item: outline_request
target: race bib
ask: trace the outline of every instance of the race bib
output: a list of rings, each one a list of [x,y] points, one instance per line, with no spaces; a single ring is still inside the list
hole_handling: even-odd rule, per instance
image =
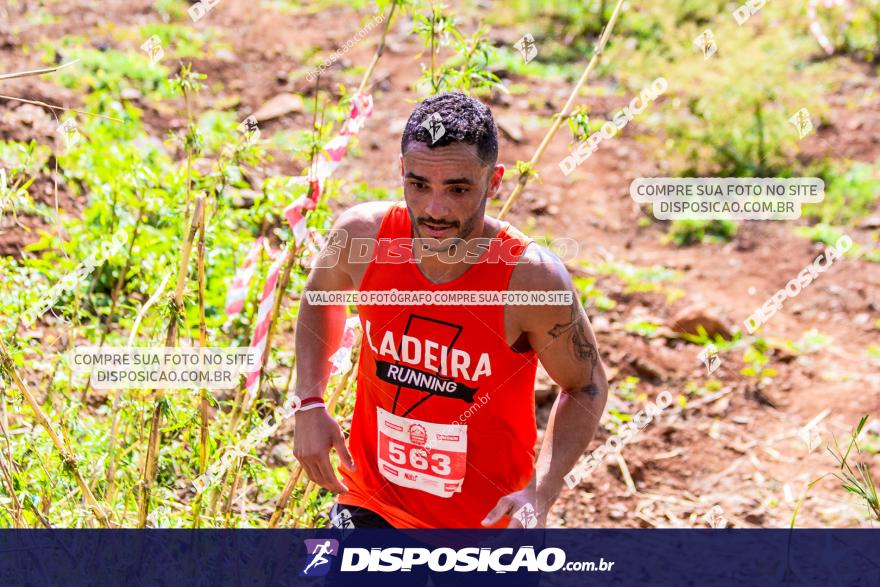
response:
[[[398,416],[377,407],[378,439],[378,468],[382,475],[391,482],[404,487],[421,490],[434,495],[447,498],[461,490],[466,468],[467,442],[467,425],[439,424]]]

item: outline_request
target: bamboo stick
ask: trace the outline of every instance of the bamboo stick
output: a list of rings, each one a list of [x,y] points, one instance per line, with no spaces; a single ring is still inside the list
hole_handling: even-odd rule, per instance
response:
[[[572,106],[581,89],[604,52],[605,46],[616,22],[624,0],[618,0],[613,12],[598,41],[592,57],[568,98],[561,112],[554,119],[538,148],[529,161],[526,169],[520,173],[513,191],[507,199],[497,217],[500,221],[506,216],[522,192],[531,174],[552,139],[565,119],[570,115]]]
[[[205,292],[206,282],[205,259],[205,224],[203,211],[203,217],[199,232],[199,239],[197,253],[198,279],[199,334],[199,345],[203,348],[208,347],[207,331],[205,311]],[[200,419],[199,462],[199,474],[204,475],[207,469],[208,427],[208,398],[206,388],[201,388],[200,393],[199,409]],[[200,524],[200,515],[202,496],[201,492],[196,495],[193,511],[193,527],[198,528]]]
[[[0,362],[3,368],[10,376],[14,384],[22,394],[34,413],[38,423],[44,427],[49,435],[64,464],[76,482],[84,498],[92,510],[94,516],[103,527],[110,527],[111,523],[104,508],[96,499],[81,475],[77,467],[77,459],[71,450],[57,433],[31,392],[19,376],[12,359],[2,339],[0,339]]]
[[[177,345],[178,332],[178,320],[183,311],[183,299],[189,260],[195,238],[204,217],[205,195],[199,194],[196,198],[195,208],[193,212],[191,224],[182,246],[180,263],[175,290],[172,300],[172,314],[169,319],[165,347],[172,347]],[[152,483],[155,477],[157,467],[164,394],[160,389],[157,393],[150,429],[142,480],[140,485],[138,511],[138,527],[145,528],[149,509],[149,503]]]
[[[374,71],[375,67],[384,51],[386,41],[386,37],[390,27],[396,7],[397,3],[396,1],[392,1],[391,7],[380,39],[380,42],[370,64],[367,69],[357,90],[356,95],[358,95],[364,91],[368,82],[371,78]]]
[[[301,467],[298,463],[292,470],[287,482],[278,498],[268,527],[272,528],[277,527],[287,506],[293,491],[298,483],[303,472]],[[390,28],[397,2],[393,0],[378,46],[357,90],[357,94],[363,93],[375,70],[375,67],[384,51],[387,34]],[[328,410],[331,414],[344,385],[339,384],[332,395]],[[356,369],[357,362],[353,359],[356,355],[356,350],[353,356],[352,368],[343,379],[346,383],[352,371]],[[277,304],[285,288],[279,288]],[[267,340],[267,352],[271,351]]]
[[[53,67],[9,73],[10,74],[0,74],[0,81],[23,77],[36,76],[55,72],[73,65],[79,62],[79,58],[72,61]]]

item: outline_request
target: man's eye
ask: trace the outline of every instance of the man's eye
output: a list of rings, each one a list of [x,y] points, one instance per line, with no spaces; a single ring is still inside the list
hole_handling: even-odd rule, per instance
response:
[[[465,187],[453,187],[452,189],[453,193],[460,194],[466,193],[469,189]]]
[[[419,190],[425,189],[426,185],[424,183],[420,182],[410,182],[411,187],[412,187]]]

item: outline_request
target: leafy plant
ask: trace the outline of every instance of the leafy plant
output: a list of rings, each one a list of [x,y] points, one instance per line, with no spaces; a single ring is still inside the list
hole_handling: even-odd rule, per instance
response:
[[[635,334],[647,338],[655,338],[657,330],[663,325],[647,320],[633,320],[625,324],[624,329],[627,332]]]
[[[839,464],[839,471],[833,475],[841,481],[843,488],[863,500],[878,522],[880,519],[880,498],[869,467],[863,462],[855,463],[855,469],[849,460],[852,449],[856,448],[856,454],[861,456],[862,452],[858,440],[869,417],[865,415],[860,420],[852,436],[845,452],[841,451],[835,440],[836,452],[830,446],[828,450]]]
[[[812,328],[803,333],[799,340],[795,341],[792,345],[793,350],[799,354],[806,353],[813,353],[826,347],[834,341],[833,337],[820,333],[816,328]]]
[[[869,215],[876,210],[880,187],[880,162],[869,164],[860,162],[850,163],[836,163],[826,163],[805,171],[805,175],[820,177],[825,183],[825,195],[820,203],[802,205],[805,216],[819,220],[820,225],[831,225],[844,226],[859,218]]]
[[[28,190],[33,183],[40,168],[45,164],[49,157],[49,150],[44,147],[38,147],[36,142],[32,141],[27,144],[0,142],[0,222],[6,214],[15,217],[18,212],[43,212],[43,207],[36,206]]]
[[[491,72],[489,66],[491,59],[491,46],[488,41],[488,29],[482,26],[469,36],[465,36],[456,26],[455,18],[443,12],[444,7],[431,0],[429,12],[414,14],[414,32],[422,41],[423,46],[429,53],[429,66],[422,65],[423,72],[418,84],[428,88],[431,95],[445,91],[458,90],[466,93],[490,90],[495,88],[506,91],[498,76]],[[441,48],[451,44],[456,56],[441,64],[436,63]]]
[[[743,362],[747,365],[739,371],[740,373],[752,379],[754,389],[759,390],[774,377],[779,373],[774,369],[765,367],[770,359],[766,354],[768,350],[768,344],[762,339],[757,339],[750,344],[743,355]]]
[[[678,219],[671,222],[664,241],[671,242],[677,246],[688,246],[706,241],[711,242],[725,242],[731,240],[737,231],[737,222],[728,220],[706,220]]]
[[[658,265],[647,267],[641,267],[624,262],[609,261],[599,264],[596,268],[600,274],[614,275],[622,280],[626,284],[626,293],[645,292],[658,292],[663,290],[662,284],[679,278],[679,273],[668,268]]]
[[[639,29],[634,42],[613,45],[610,50],[609,63],[626,63],[626,70],[619,72],[622,82],[635,92],[661,73],[669,82],[670,90],[649,107],[650,112],[641,114],[639,122],[651,129],[646,137],[659,151],[657,156],[670,161],[670,174],[685,176],[763,177],[788,176],[799,166],[797,159],[799,135],[789,118],[803,107],[808,110],[815,126],[820,126],[828,108],[820,96],[836,76],[829,64],[810,61],[815,42],[796,27],[778,27],[771,36],[752,26],[738,26],[729,15],[729,7],[721,1],[702,3],[680,3],[676,8],[655,4],[624,20],[623,25]],[[768,2],[756,17],[768,21],[794,22],[800,18],[800,8],[789,4]],[[718,51],[707,61],[692,42],[711,23]]]
[[[151,65],[149,56],[143,51],[123,51],[112,49],[100,50],[87,47],[84,39],[73,37],[62,38],[57,45],[47,45],[44,54],[44,62],[55,62],[57,51],[61,51],[66,58],[80,60],[76,66],[59,71],[56,80],[64,86],[91,94],[95,105],[102,106],[97,112],[106,111],[108,99],[121,100],[123,90],[127,88],[135,89],[152,99],[172,98],[175,90],[169,79],[169,70],[162,64]]]

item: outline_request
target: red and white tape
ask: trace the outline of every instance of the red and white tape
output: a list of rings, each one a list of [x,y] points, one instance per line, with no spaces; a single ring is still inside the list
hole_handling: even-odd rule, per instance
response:
[[[355,97],[349,116],[339,133],[324,146],[323,152],[319,154],[307,175],[293,180],[298,183],[308,183],[310,187],[308,195],[299,197],[284,210],[283,214],[293,232],[295,245],[299,247],[309,238],[317,240],[306,227],[306,213],[315,208],[323,192],[324,183],[340,164],[351,138],[360,132],[367,118],[371,116],[373,106],[372,97],[368,94],[360,94]],[[280,271],[291,253],[288,249],[282,254],[277,256],[267,275],[260,300],[260,304],[251,343],[258,348],[264,364],[266,357],[266,344]],[[249,400],[254,400],[259,390],[261,366],[247,374],[246,385]]]

